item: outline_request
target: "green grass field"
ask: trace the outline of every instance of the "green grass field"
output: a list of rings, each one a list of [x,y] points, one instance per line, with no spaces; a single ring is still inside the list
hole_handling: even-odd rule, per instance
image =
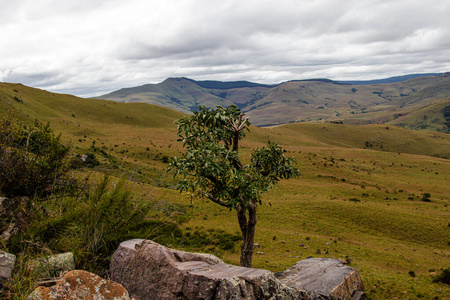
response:
[[[450,265],[450,135],[431,131],[412,131],[391,125],[375,125],[353,126],[348,125],[300,123],[271,128],[251,128],[241,152],[243,161],[248,160],[251,149],[262,146],[269,140],[280,144],[287,151],[285,155],[296,157],[302,177],[281,182],[272,191],[264,196],[263,205],[259,207],[256,240],[261,246],[254,257],[254,267],[278,271],[288,268],[297,261],[311,256],[347,259],[360,272],[370,299],[450,299],[450,287],[432,282],[433,276]],[[137,187],[135,191],[148,190],[158,199],[188,207],[191,217],[182,227],[186,230],[201,228],[205,230],[217,228],[229,233],[239,231],[235,214],[203,199],[191,198],[174,190],[174,180],[166,171],[169,158],[180,154],[183,149],[177,138],[174,120],[183,117],[182,113],[146,104],[129,104],[77,98],[69,95],[58,95],[18,85],[0,83],[0,108],[3,113],[13,107],[17,118],[24,123],[32,122],[36,118],[50,123],[56,132],[62,132],[63,140],[70,142],[74,153],[93,152],[102,163],[95,170],[115,175],[132,174]],[[235,251],[219,253],[228,263],[239,264],[238,245]],[[421,201],[425,193],[431,194],[430,202]],[[184,245],[167,245],[182,249]]]

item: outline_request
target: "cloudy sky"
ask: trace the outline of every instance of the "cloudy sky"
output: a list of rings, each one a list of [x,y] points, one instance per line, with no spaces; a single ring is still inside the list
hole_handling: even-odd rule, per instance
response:
[[[263,83],[277,83],[293,79],[328,78],[338,80],[363,79],[375,79],[415,73],[445,72],[450,70],[450,0],[419,1],[410,0],[161,0],[0,0],[0,81],[17,82],[51,91],[84,96],[97,96],[120,88],[160,82],[169,77],[187,77],[198,80],[210,79],[228,81],[245,80]]]

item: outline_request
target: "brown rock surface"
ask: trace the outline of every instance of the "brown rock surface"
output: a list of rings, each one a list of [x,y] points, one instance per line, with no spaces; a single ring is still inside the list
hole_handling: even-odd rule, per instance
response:
[[[53,300],[74,299],[97,300],[128,300],[130,299],[127,291],[119,284],[102,278],[94,274],[80,270],[75,270],[68,273],[58,281],[56,285],[51,287],[39,287],[27,298],[30,300]]]
[[[323,258],[311,258],[297,262],[292,268],[282,272],[276,273],[275,276],[282,282],[288,286],[294,288],[301,288],[309,291],[313,291],[327,299],[350,299],[354,300],[365,299],[364,286],[357,270],[345,265],[338,260]]]
[[[266,270],[240,267],[226,264],[213,255],[192,253],[170,249],[148,240],[135,239],[121,243],[111,259],[111,279],[121,283],[136,300],[155,299],[182,299],[186,300],[209,299],[304,299],[331,300],[343,299],[359,300],[366,299],[363,283],[357,270],[343,264],[337,260],[322,258],[313,258],[300,261],[288,270],[274,274]]]
[[[0,285],[4,283],[10,279],[11,277],[12,270],[14,266],[16,260],[16,256],[14,255],[0,250]]]
[[[131,296],[141,300],[150,299],[233,299],[322,299],[313,293],[309,293],[299,288],[291,288],[282,284],[270,271],[265,270],[240,267],[226,264],[213,255],[192,253],[170,249],[148,240],[132,240],[121,243],[113,256],[111,263],[111,279],[121,283],[127,289]]]

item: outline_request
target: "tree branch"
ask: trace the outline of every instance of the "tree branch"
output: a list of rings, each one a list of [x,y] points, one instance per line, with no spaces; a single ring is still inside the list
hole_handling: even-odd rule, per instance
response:
[[[232,206],[231,204],[223,201],[214,197],[210,194],[206,192],[202,191],[198,192],[200,193],[215,203],[228,208],[231,208]]]
[[[239,135],[240,131],[241,131],[246,128],[247,120],[248,122],[248,117],[244,118],[244,114],[242,112],[239,116],[239,119],[228,119],[228,125],[230,125],[226,127],[233,135],[233,150],[237,152],[238,152],[238,147]]]

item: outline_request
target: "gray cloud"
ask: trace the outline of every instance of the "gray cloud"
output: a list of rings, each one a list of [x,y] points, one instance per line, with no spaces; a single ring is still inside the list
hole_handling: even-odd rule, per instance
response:
[[[67,92],[82,96],[97,95],[124,87],[162,81],[167,77],[184,76],[196,79],[237,80],[249,80],[264,83],[274,83],[287,80],[323,77],[334,79],[371,79],[413,73],[450,71],[450,4],[445,0],[437,0],[429,4],[414,0],[395,0],[391,1],[373,0],[290,0],[278,1],[268,0],[228,1],[186,0],[147,1],[143,0],[81,0],[70,3],[66,1],[44,0],[38,2],[30,0],[14,1],[0,0],[0,5],[7,8],[0,11],[0,39],[7,42],[0,45],[0,80],[21,82],[25,84],[58,92]]]

